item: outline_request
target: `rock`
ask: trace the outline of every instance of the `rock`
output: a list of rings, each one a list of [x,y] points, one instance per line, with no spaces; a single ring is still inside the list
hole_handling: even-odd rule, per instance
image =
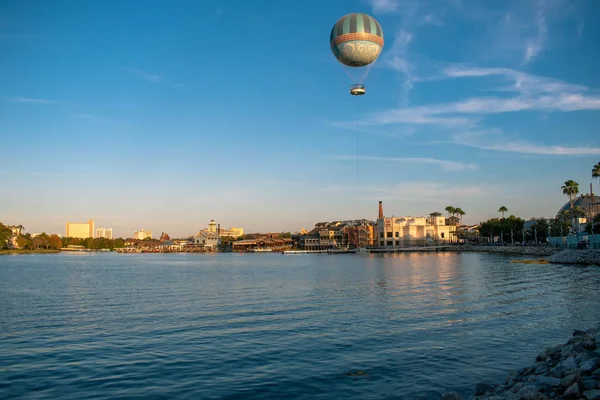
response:
[[[451,391],[453,392],[448,392],[443,394],[441,400],[463,400],[463,398],[457,392]]]
[[[594,379],[584,379],[583,382],[584,390],[589,390],[596,389],[598,383],[599,382]]]
[[[574,357],[571,356],[564,361],[559,364],[560,365],[561,365],[566,369],[568,370],[577,368],[577,364]]]
[[[569,387],[574,383],[582,381],[578,373],[573,373],[561,379],[561,385],[564,387]]]
[[[567,369],[563,366],[560,364],[559,364],[551,370],[551,374],[555,377],[558,378],[562,378],[566,375]]]
[[[566,399],[578,399],[580,395],[580,393],[578,383],[574,382],[571,386],[569,386],[562,396]]]
[[[495,391],[495,387],[491,385],[484,383],[479,383],[476,385],[475,392],[475,396],[480,396],[485,394],[489,392],[493,392]]]
[[[523,382],[519,382],[515,384],[511,389],[512,392],[516,393],[518,392],[523,388],[524,384]]]
[[[578,336],[583,336],[587,333],[585,331],[579,330],[575,330],[572,335],[573,337]]]
[[[592,373],[596,368],[596,364],[594,360],[587,360],[581,364],[579,368],[582,373],[586,375],[591,375]]]
[[[523,387],[520,391],[519,391],[517,395],[520,400],[541,400],[543,397],[536,387],[532,385],[531,385]]]
[[[597,342],[595,338],[593,336],[592,338],[586,339],[584,342],[584,348],[587,350],[592,350],[596,349],[597,345]]]
[[[583,398],[587,400],[600,400],[600,390],[590,390],[583,393]]]
[[[538,383],[544,385],[552,387],[560,386],[561,385],[561,381],[560,379],[548,376],[536,376],[535,379]]]

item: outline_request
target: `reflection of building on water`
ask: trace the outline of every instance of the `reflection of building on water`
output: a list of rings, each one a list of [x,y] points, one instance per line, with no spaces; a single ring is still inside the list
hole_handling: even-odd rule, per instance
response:
[[[380,200],[379,205],[379,215],[376,224],[377,243],[379,247],[405,247],[427,245],[432,245],[450,240],[451,228],[453,232],[455,227],[446,225],[446,218],[437,212],[433,212],[427,217],[396,217],[394,216],[386,218],[383,214],[382,203]]]

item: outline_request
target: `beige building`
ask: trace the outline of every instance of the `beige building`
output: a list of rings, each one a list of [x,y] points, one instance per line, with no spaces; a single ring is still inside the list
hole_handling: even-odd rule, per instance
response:
[[[227,229],[222,228],[213,220],[210,221],[208,229],[205,229],[205,231],[213,233],[217,233],[218,230],[218,236],[224,237],[229,236],[235,238],[237,238],[244,235],[244,228],[231,227]]]
[[[407,216],[403,217],[383,217],[381,202],[380,201],[380,213],[377,221],[375,230],[377,234],[376,244],[380,247],[384,247],[393,248],[428,245],[432,245],[450,241],[450,237],[451,231],[454,231],[454,227],[446,225],[446,219],[441,214],[436,212],[432,213],[427,217],[422,216],[418,217]]]
[[[80,238],[94,238],[94,220],[89,220],[86,222],[66,222],[65,237]]]
[[[96,230],[96,238],[102,238],[113,239],[113,237],[112,228],[99,228],[97,229]]]
[[[152,231],[147,231],[143,229],[139,230],[141,231],[135,231],[133,237],[135,239],[141,240],[150,239],[152,238]]]

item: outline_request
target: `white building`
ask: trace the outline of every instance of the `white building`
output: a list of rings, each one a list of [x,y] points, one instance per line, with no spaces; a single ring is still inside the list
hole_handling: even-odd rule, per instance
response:
[[[220,241],[219,236],[214,232],[204,231],[200,231],[195,235],[193,237],[194,245],[201,246],[207,248],[215,248],[219,245]]]
[[[112,228],[97,228],[95,237],[98,238],[102,238],[113,239],[113,237]]]
[[[375,231],[376,235],[375,243],[380,247],[388,247],[393,248],[426,245],[431,245],[442,242],[450,241],[451,227],[445,224],[445,217],[438,213],[433,213],[426,217],[400,217],[378,218]],[[453,232],[456,227],[452,227]]]
[[[152,238],[152,231],[147,231],[143,229],[139,230],[141,231],[135,231],[133,237],[135,239],[141,240],[150,239]]]

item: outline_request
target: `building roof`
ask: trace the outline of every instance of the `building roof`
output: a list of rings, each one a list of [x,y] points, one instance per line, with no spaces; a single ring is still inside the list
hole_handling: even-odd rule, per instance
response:
[[[573,200],[573,206],[580,206],[586,214],[590,212],[592,216],[600,212],[600,197],[592,194],[588,194],[584,195],[583,194]],[[557,217],[564,211],[568,211],[571,206],[571,202],[567,201],[559,210],[557,213]]]

